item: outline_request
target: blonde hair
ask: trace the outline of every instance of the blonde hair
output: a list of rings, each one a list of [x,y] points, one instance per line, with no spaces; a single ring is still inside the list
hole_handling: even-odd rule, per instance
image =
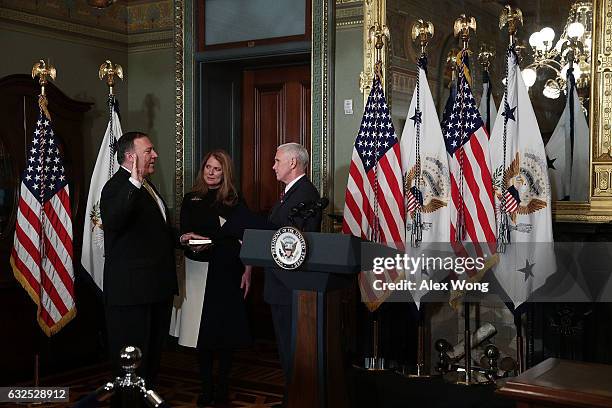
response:
[[[238,195],[237,190],[234,184],[233,175],[233,167],[232,160],[227,152],[218,148],[206,154],[201,164],[197,179],[191,191],[202,197],[208,193],[209,188],[205,181],[204,174],[207,161],[213,156],[221,165],[222,171],[222,180],[216,196],[216,202],[230,206],[234,206],[238,200]]]

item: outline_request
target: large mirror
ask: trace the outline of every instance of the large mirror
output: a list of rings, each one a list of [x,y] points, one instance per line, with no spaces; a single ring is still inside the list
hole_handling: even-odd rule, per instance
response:
[[[553,216],[556,221],[585,222],[605,222],[612,219],[612,204],[609,200],[612,170],[610,151],[610,107],[609,60],[611,34],[603,31],[610,18],[604,11],[610,7],[607,1],[541,0],[515,0],[510,4],[522,10],[523,24],[517,35],[522,73],[546,148],[553,203]],[[438,2],[398,0],[336,0],[335,21],[334,127],[335,135],[334,201],[336,212],[341,212],[350,154],[363,109],[363,90],[371,79],[373,47],[368,40],[368,29],[377,21],[388,27],[390,38],[383,62],[385,66],[385,88],[396,130],[400,135],[408,114],[408,108],[416,82],[416,60],[421,50],[411,39],[412,24],[419,18],[433,23],[436,31],[427,48],[429,85],[440,117],[452,85],[453,77],[449,57],[461,47],[453,34],[453,23],[462,14],[475,17],[477,29],[470,39],[472,86],[475,98],[480,102],[488,88],[491,96],[487,106],[492,118],[487,119],[481,105],[483,120],[492,126],[504,92],[505,52],[508,42],[508,31],[499,29],[499,16],[507,0],[468,0],[446,3],[442,14]]]

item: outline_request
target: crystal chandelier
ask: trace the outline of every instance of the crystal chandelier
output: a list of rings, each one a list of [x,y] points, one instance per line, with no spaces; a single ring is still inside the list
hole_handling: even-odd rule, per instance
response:
[[[591,63],[592,29],[592,3],[587,1],[579,1],[572,4],[566,24],[559,39],[554,44],[555,32],[551,27],[546,27],[530,35],[529,42],[532,48],[532,54],[533,62],[521,72],[527,87],[531,87],[536,82],[538,70],[549,70],[554,72],[556,78],[551,78],[546,81],[543,91],[544,97],[556,99],[566,90],[567,70],[572,67],[578,90],[588,88],[590,75]]]

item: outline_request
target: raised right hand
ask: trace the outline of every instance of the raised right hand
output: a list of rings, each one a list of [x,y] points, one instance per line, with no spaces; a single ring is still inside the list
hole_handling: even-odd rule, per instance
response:
[[[142,170],[138,168],[138,162],[137,164],[138,159],[137,155],[134,153],[132,153],[133,161],[131,172],[131,177],[141,183],[143,182]]]

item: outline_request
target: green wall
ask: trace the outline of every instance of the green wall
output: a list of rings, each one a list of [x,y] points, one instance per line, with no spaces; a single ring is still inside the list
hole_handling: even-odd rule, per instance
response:
[[[0,77],[13,74],[30,74],[34,63],[42,57],[56,67],[58,77],[53,83],[71,98],[82,101],[94,103],[93,107],[85,116],[83,133],[85,139],[83,156],[85,165],[86,181],[90,178],[102,138],[108,122],[108,113],[107,102],[108,88],[98,77],[99,66],[107,59],[126,67],[128,62],[127,50],[109,48],[99,44],[88,45],[82,42],[71,41],[70,37],[57,35],[52,38],[48,32],[30,27],[26,33],[22,28],[17,32],[12,26],[0,25],[0,49],[3,55],[0,65]],[[115,87],[124,112],[126,111],[127,87],[127,80]]]
[[[175,139],[175,115],[174,52],[172,48],[129,53],[127,75],[130,79],[128,87],[127,104],[127,125],[123,126],[124,131],[131,130],[141,130],[149,135],[159,155],[153,180],[169,207],[174,208],[174,197],[173,193],[174,181]]]
[[[363,49],[362,44],[363,28],[360,26],[347,28],[338,28],[336,32],[335,86],[335,112],[334,123],[335,127],[334,156],[334,212],[342,212],[350,162],[353,148],[363,112],[363,95],[359,89],[359,76],[363,66]],[[344,99],[353,99],[353,115],[344,115]]]
[[[174,207],[174,110],[174,52],[172,48],[165,48],[148,51],[128,52],[127,46],[108,44],[100,40],[85,40],[69,34],[53,34],[46,30],[34,27],[25,28],[2,23],[0,27],[0,49],[10,58],[3,58],[0,67],[0,77],[18,73],[29,74],[34,62],[43,57],[57,68],[57,78],[54,84],[71,98],[95,104],[85,117],[83,133],[85,179],[88,185],[108,121],[107,95],[108,89],[104,82],[98,79],[98,67],[107,59],[123,66],[125,77],[114,89],[120,104],[123,131],[142,130],[150,135],[160,156],[153,180],[169,206]]]

